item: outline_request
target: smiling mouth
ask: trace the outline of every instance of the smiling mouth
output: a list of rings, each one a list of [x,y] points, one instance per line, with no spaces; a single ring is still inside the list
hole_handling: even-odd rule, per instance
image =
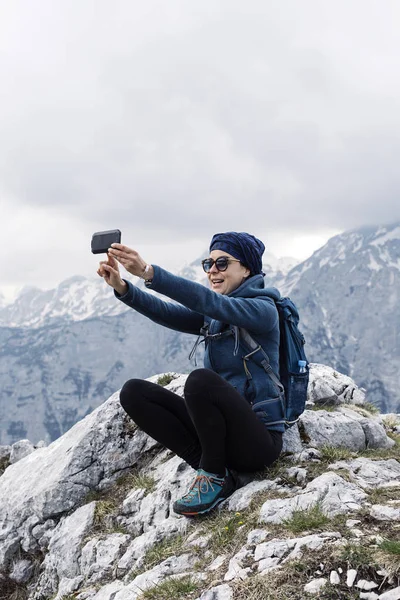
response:
[[[212,280],[212,283],[213,285],[223,283],[224,280],[220,279],[214,279],[216,280]]]

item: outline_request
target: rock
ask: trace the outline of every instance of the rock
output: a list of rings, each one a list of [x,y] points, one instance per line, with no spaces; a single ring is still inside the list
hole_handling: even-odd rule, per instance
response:
[[[248,567],[243,569],[243,561],[254,553],[245,547],[243,547],[230,561],[228,570],[224,577],[224,581],[231,581],[235,579],[244,579],[248,577],[248,573],[252,570]]]
[[[11,446],[10,459],[10,464],[13,464],[24,458],[34,451],[35,449],[34,445],[27,439],[23,439],[15,443]]]
[[[250,504],[254,496],[262,491],[271,490],[286,492],[286,489],[278,485],[276,478],[275,480],[253,481],[245,487],[241,488],[233,493],[223,505],[231,511],[239,512],[249,507]]]
[[[258,564],[258,570],[260,574],[260,575],[264,575],[271,571],[272,570],[278,567],[280,562],[280,558],[276,557],[277,558],[268,557],[270,558],[261,559]]]
[[[219,569],[225,563],[227,559],[227,555],[223,555],[219,556],[208,566],[206,570],[209,571],[214,571]]]
[[[356,526],[358,524],[362,522],[358,519],[347,519],[346,521],[346,525],[348,528],[352,528]]]
[[[12,570],[9,576],[12,580],[19,584],[23,584],[27,582],[31,577],[34,570],[34,564],[30,561],[26,559],[22,559],[15,562]]]
[[[313,447],[331,446],[347,448],[354,451],[359,451],[366,448],[366,443],[364,431],[358,420],[354,420],[345,415],[338,412],[328,412],[323,410],[317,411],[306,411],[300,416],[299,426],[301,431],[303,431],[303,435]]]
[[[340,584],[340,579],[339,575],[337,571],[331,571],[330,576],[330,582],[332,585],[336,585]]]
[[[62,578],[58,585],[58,592],[54,598],[54,600],[63,600],[68,597],[71,597],[83,582],[83,577],[79,577],[69,578]]]
[[[380,521],[396,521],[400,520],[400,508],[395,508],[385,505],[373,505],[370,510],[370,515],[374,518]]]
[[[117,592],[124,588],[123,582],[116,580],[107,584],[100,589],[95,595],[90,598],[90,600],[114,600]]]
[[[307,477],[307,469],[300,467],[290,467],[285,470],[285,471],[289,477],[294,478],[295,478],[298,483],[300,484],[304,483]]]
[[[119,533],[107,535],[106,539],[96,537],[87,542],[82,549],[80,563],[80,569],[81,573],[89,583],[94,583],[111,575],[114,569],[115,562],[120,558],[131,539],[129,535]]]
[[[363,600],[378,600],[379,597],[378,594],[377,594],[373,592],[360,592],[360,599]]]
[[[157,585],[170,576],[183,573],[191,573],[196,559],[192,556],[188,554],[184,554],[180,556],[173,556],[164,561],[150,570],[143,573],[134,578],[132,582],[120,589],[115,595],[113,600],[134,600],[140,596],[145,591]]]
[[[247,545],[250,545],[259,544],[264,541],[269,534],[269,532],[264,529],[255,529],[248,533],[247,540]]]
[[[290,498],[267,500],[262,506],[260,512],[260,522],[275,523],[280,523],[284,520],[290,518],[294,511],[299,510],[306,510],[320,503],[322,512],[330,517],[353,510],[360,509],[367,495],[355,485],[350,483],[333,473],[325,473],[309,482],[302,492]]]
[[[212,536],[211,534],[203,535],[199,535],[196,531],[197,535],[191,541],[187,540],[188,545],[200,548],[206,548]]]
[[[351,378],[325,365],[314,363],[310,363],[310,376],[308,390],[308,399],[315,404],[358,404],[362,405],[365,401],[365,394],[354,382]]]
[[[80,560],[82,541],[89,531],[93,524],[95,506],[96,502],[92,502],[79,508],[75,511],[70,516],[62,518],[57,526],[54,530],[49,544],[48,551],[42,565],[42,570],[36,590],[36,597],[44,596],[48,595],[48,591],[57,592],[57,582],[63,579],[71,581],[80,576]],[[60,589],[58,586],[58,592],[60,595]],[[63,594],[68,595],[69,591]]]
[[[400,600],[400,587],[397,587],[384,593],[379,596],[379,600]]]
[[[132,541],[119,561],[117,566],[119,573],[123,574],[136,569],[141,568],[147,551],[151,549],[156,544],[174,535],[179,534],[184,532],[188,526],[187,520],[171,517],[156,527],[151,528],[143,534],[138,536]]]
[[[285,454],[293,454],[301,452],[303,448],[298,427],[299,425],[295,424],[284,432],[283,436],[283,440],[282,453]]]
[[[323,578],[320,578],[313,580],[304,586],[304,591],[312,595],[317,594],[326,586],[327,580],[328,579]]]
[[[134,489],[127,497],[123,502],[122,507],[121,513],[124,515],[131,515],[135,514],[139,511],[140,507],[140,503],[146,494],[146,490],[142,488]]]
[[[126,420],[123,410],[118,401],[118,394],[114,394],[111,398],[82,420],[77,423],[65,434],[47,447],[38,449],[28,455],[22,460],[9,466],[0,478],[0,570],[6,568],[8,557],[16,551],[15,540],[23,542],[24,548],[34,551],[39,549],[38,540],[31,534],[35,527],[42,524],[49,519],[59,520],[61,516],[80,505],[89,491],[102,484],[108,486],[119,477],[123,470],[131,467],[137,463],[138,459],[146,456],[146,452],[155,446],[156,442],[139,430],[129,435],[125,432]]]
[[[372,460],[368,458],[361,457],[348,461],[339,461],[329,466],[329,469],[344,469],[350,472],[352,480],[366,490],[377,488],[396,486],[400,486],[400,464],[396,459],[378,460]]]
[[[360,588],[358,589],[369,591],[378,587],[378,586],[379,585],[374,582],[362,579],[360,579],[356,584],[355,588],[356,587]]]
[[[324,532],[319,534],[312,534],[297,538],[280,539],[276,538],[266,542],[257,545],[255,549],[254,558],[256,562],[262,559],[273,558],[282,559],[282,563],[299,558],[303,555],[305,549],[308,548],[313,550],[321,548],[325,543],[333,540],[340,539],[341,534],[337,532]]]
[[[223,584],[212,588],[206,591],[202,594],[198,600],[233,600],[233,592],[229,585]]]
[[[299,453],[293,456],[293,460],[295,460],[299,462],[319,462],[321,458],[321,454],[319,450],[315,448],[309,447],[311,448],[306,448],[304,449]]]
[[[353,569],[349,569],[347,572],[346,584],[349,588],[352,587],[357,576],[357,571]]]

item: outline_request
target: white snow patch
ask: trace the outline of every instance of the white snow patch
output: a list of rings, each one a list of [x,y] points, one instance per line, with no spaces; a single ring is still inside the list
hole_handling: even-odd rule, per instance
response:
[[[388,241],[398,239],[396,240],[400,240],[400,226],[398,226],[394,229],[386,233],[387,230],[385,229],[382,230],[382,236],[377,238],[371,242],[370,243],[371,245],[378,246],[385,244]],[[378,234],[379,235],[381,231],[379,229]]]
[[[372,255],[373,254],[370,254],[368,268],[375,271],[380,271],[382,268],[382,266],[378,264]]]

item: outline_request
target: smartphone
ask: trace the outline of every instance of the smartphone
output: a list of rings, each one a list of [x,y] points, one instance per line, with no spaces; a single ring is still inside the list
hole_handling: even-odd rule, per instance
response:
[[[112,243],[121,243],[121,231],[117,229],[112,230],[97,232],[93,234],[91,242],[91,250],[93,254],[107,253],[108,248],[110,247]]]

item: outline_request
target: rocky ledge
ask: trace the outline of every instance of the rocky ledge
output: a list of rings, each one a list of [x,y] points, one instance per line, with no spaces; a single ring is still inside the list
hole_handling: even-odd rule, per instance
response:
[[[35,446],[26,440],[0,450],[0,600],[116,600],[193,598],[202,600],[255,599],[353,598],[400,600],[400,415],[380,415],[365,403],[364,392],[356,387],[352,380],[327,367],[312,364],[308,407],[298,423],[285,434],[283,456],[271,467],[247,480],[243,474],[243,485],[213,514],[193,521],[172,513],[172,502],[185,492],[193,477],[193,470],[134,426],[121,409],[117,393],[47,448],[41,442]],[[181,395],[186,376],[172,374],[151,378]]]

